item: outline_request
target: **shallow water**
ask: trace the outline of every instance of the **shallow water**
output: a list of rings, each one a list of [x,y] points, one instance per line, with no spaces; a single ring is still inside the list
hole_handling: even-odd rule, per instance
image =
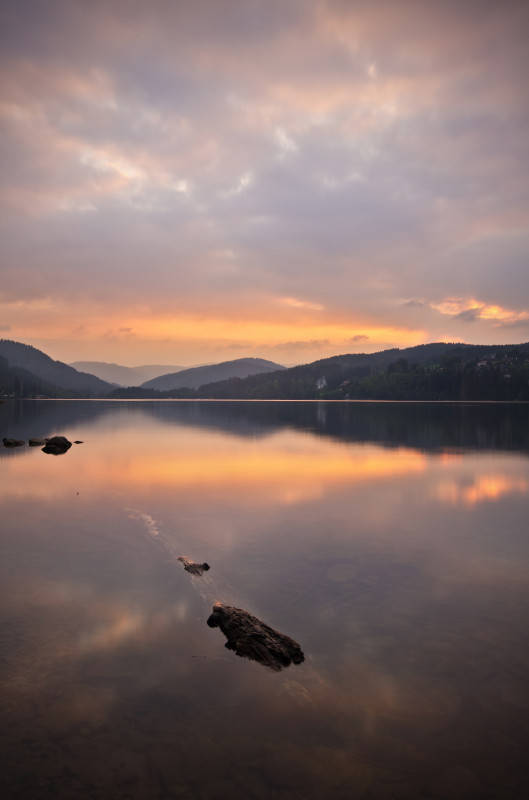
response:
[[[61,456],[46,455],[39,447],[0,448],[0,604],[2,796],[13,798],[121,798],[131,800],[254,798],[380,798],[483,798],[513,800],[526,797],[525,762],[529,739],[529,533],[529,406],[520,404],[453,404],[9,401],[0,405],[0,437],[47,437],[58,433],[82,442]],[[242,607],[300,643],[306,661],[276,673],[227,651],[222,633],[205,625],[215,601]],[[202,577],[191,576],[177,559],[182,555],[212,566]]]

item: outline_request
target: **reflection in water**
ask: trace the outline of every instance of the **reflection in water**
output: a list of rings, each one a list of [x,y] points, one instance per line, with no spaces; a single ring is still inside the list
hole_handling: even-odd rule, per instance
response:
[[[513,494],[527,494],[529,489],[529,483],[525,478],[518,476],[508,476],[500,474],[494,475],[482,475],[475,478],[471,485],[461,485],[454,481],[447,482],[439,485],[438,490],[439,499],[455,505],[460,504],[473,506],[479,503],[495,501],[506,495]]]
[[[107,493],[111,491],[144,495],[180,490],[198,495],[208,492],[230,496],[233,487],[240,489],[239,502],[258,506],[271,502],[290,503],[321,496],[331,487],[421,471],[424,467],[424,457],[421,453],[405,449],[387,450],[367,445],[357,452],[288,432],[273,435],[264,441],[248,442],[208,436],[207,442],[192,432],[184,432],[172,440],[163,428],[150,432],[148,448],[138,447],[137,430],[121,436],[119,449],[114,439],[97,442],[97,457],[87,458],[82,454],[72,453],[63,470],[52,473],[61,476],[60,481],[44,484],[39,479],[43,465],[36,459],[13,462],[3,489],[10,494],[26,483],[24,491],[41,495],[45,490],[59,495],[69,487],[89,492],[102,486]],[[84,448],[91,449],[88,442]]]
[[[366,798],[476,798],[510,800],[525,797],[525,752],[529,743],[528,542],[529,471],[526,406],[452,406],[372,404],[111,403],[47,402],[0,406],[0,435],[22,438],[59,434],[86,444],[71,448],[66,459],[51,459],[30,447],[1,452],[0,648],[2,791],[8,798],[155,798]],[[305,663],[275,674],[227,652],[219,635],[204,624],[215,601],[241,607],[303,643]],[[178,556],[212,565],[201,577],[184,571]]]
[[[44,437],[67,431],[84,431],[88,425],[112,435],[124,428],[130,428],[131,418],[135,420],[138,443],[146,444],[145,434],[155,422],[168,430],[196,428],[226,433],[243,439],[267,436],[275,431],[296,430],[343,441],[362,442],[414,447],[424,451],[438,452],[463,448],[505,450],[528,452],[529,448],[529,405],[525,403],[404,403],[369,402],[334,403],[314,402],[261,402],[212,401],[202,402],[170,401],[165,402],[103,401],[17,401],[0,405],[0,435],[22,438],[32,436]]]

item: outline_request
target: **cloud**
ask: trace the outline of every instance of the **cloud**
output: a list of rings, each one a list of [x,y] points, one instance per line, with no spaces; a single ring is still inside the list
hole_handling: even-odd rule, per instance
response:
[[[455,321],[474,322],[478,320],[490,322],[496,328],[529,325],[529,311],[516,311],[496,305],[489,305],[482,301],[470,299],[449,298],[438,304],[433,303],[429,304],[442,314],[451,316]]]
[[[283,342],[275,345],[273,349],[280,351],[316,350],[323,348],[329,344],[329,340],[325,339],[319,340],[293,341]]]
[[[41,301],[52,294],[57,307],[76,306],[80,325],[89,321],[94,305],[115,321],[119,307],[149,306],[154,317],[182,311],[235,318],[248,304],[273,318],[278,309],[265,298],[279,298],[293,314],[334,317],[351,330],[369,330],[371,348],[379,350],[383,340],[370,331],[393,329],[401,342],[413,327],[416,343],[440,337],[440,307],[448,297],[480,297],[475,311],[464,301],[451,316],[452,336],[468,336],[468,321],[485,342],[523,328],[528,303],[527,278],[529,190],[520,166],[528,161],[529,100],[525,83],[529,62],[524,32],[529,18],[528,5],[511,0],[505,3],[426,4],[413,0],[348,3],[343,0],[254,3],[198,1],[192,4],[114,0],[97,4],[70,4],[22,0],[6,6],[3,26],[0,117],[5,170],[0,195],[2,218],[2,299],[15,302]],[[285,334],[284,341],[305,342],[335,341],[316,329]],[[26,315],[25,306],[11,306],[7,323],[13,326]],[[261,343],[238,331],[232,340]]]
[[[403,306],[407,308],[423,308],[427,305],[424,301],[417,299],[411,299],[403,302]]]
[[[351,339],[352,342],[360,342],[367,341],[371,338],[367,335],[363,334],[358,334],[354,336]]]
[[[9,325],[4,324],[0,324],[0,331],[6,332],[11,330],[11,326]]]
[[[479,307],[472,307],[474,308],[469,308],[452,316],[455,321],[473,322],[480,318],[480,314],[481,310]]]
[[[229,344],[225,343],[211,345],[210,343],[205,349],[212,350],[217,353],[221,352],[238,351],[248,351],[254,346],[254,342],[250,340],[244,341],[230,341]]]
[[[508,330],[513,329],[520,329],[529,330],[529,314],[523,317],[502,319],[494,322],[494,327]]]
[[[320,304],[291,297],[280,298],[281,303],[292,308],[315,311],[320,311],[324,310],[324,306]]]

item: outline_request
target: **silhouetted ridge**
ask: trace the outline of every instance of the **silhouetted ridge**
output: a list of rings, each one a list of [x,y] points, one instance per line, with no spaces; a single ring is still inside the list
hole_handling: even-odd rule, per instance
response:
[[[259,358],[242,358],[212,365],[190,368],[158,377],[143,383],[142,388],[163,391],[181,388],[197,389],[202,385],[222,380],[236,378],[245,378],[250,375],[266,373],[286,369],[279,364]]]
[[[9,368],[20,368],[31,374],[29,380],[39,379],[54,387],[51,391],[61,389],[83,396],[102,396],[108,393],[114,386],[92,375],[80,372],[60,361],[55,361],[41,351],[29,345],[9,340],[1,339],[0,344],[0,356],[7,360]],[[21,389],[22,393],[28,394],[22,385]],[[41,393],[49,393],[45,391]]]

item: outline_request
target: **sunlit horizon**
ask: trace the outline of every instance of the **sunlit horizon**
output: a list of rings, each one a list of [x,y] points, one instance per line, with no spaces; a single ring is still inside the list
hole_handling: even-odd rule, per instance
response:
[[[490,345],[529,342],[529,286],[527,279],[529,188],[524,167],[529,161],[528,49],[526,40],[529,6],[518,2],[468,4],[323,0],[271,2],[130,3],[124,15],[121,0],[99,3],[23,0],[7,4],[3,14],[0,118],[4,169],[0,190],[2,245],[0,292],[0,336],[32,345],[60,361],[90,360],[127,365],[162,363],[189,366],[255,356],[290,366],[344,353],[367,353],[440,341]]]

